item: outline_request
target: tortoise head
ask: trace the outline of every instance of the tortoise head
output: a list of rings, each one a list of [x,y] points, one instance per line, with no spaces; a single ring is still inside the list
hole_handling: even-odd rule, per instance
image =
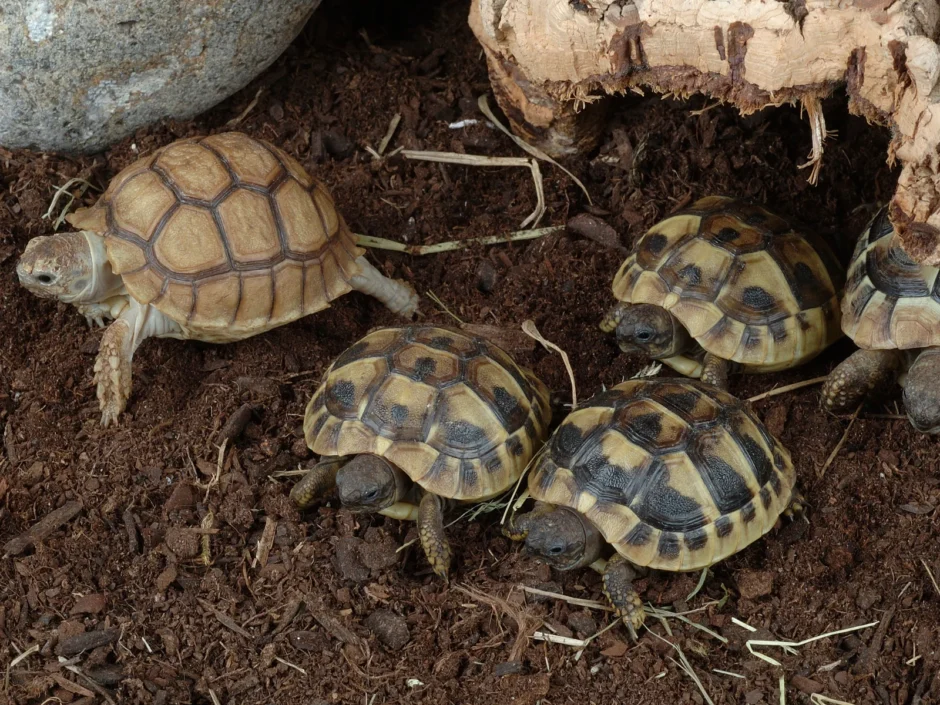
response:
[[[557,570],[565,571],[580,568],[591,564],[599,558],[603,542],[597,529],[581,513],[569,508],[556,506],[546,510],[533,512],[529,515],[520,517],[518,524],[526,531],[525,542],[525,550]]]
[[[48,236],[40,236],[29,241],[16,267],[17,275],[22,286],[38,297],[58,299],[67,303],[90,303],[100,301],[113,293],[116,277],[111,274],[102,238],[91,232],[71,232]]]
[[[940,385],[937,381],[940,377],[940,348],[928,348],[922,352],[911,366],[904,381],[903,401],[910,422],[920,432],[934,434],[940,433]]]
[[[690,344],[690,335],[677,319],[662,307],[650,304],[635,304],[624,308],[620,315],[615,331],[618,344],[621,350],[628,353],[642,353],[654,359],[661,359],[675,356],[684,351]]]
[[[385,459],[371,454],[363,454],[356,457],[339,469],[335,478],[339,497],[344,507],[352,512],[377,512],[390,506],[396,502],[405,494],[407,479],[404,474]]]

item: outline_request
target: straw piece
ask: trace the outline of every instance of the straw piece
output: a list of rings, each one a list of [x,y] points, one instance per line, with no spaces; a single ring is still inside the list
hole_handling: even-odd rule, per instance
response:
[[[477,245],[494,245],[536,239],[565,230],[565,226],[549,226],[521,231],[514,231],[504,235],[486,236],[426,245],[409,245],[389,239],[359,234],[356,235],[358,245],[375,249],[379,249],[406,253],[415,256],[423,256],[458,250]]]
[[[575,379],[572,367],[567,353],[560,347],[544,338],[537,328],[532,320],[525,320],[522,325],[522,329],[525,333],[539,342],[547,348],[559,353],[562,358],[570,379],[572,395],[571,410],[577,409],[577,393]]]
[[[486,94],[482,94],[478,100],[478,106],[481,111],[494,125],[508,136],[521,148],[538,159],[549,162],[560,169],[570,177],[580,188],[585,195],[589,203],[593,205],[591,197],[584,185],[576,176],[541,150],[529,144],[514,134],[499,121],[495,116],[489,106]]]
[[[823,383],[829,376],[818,377],[802,381],[776,388],[749,398],[745,401],[754,402],[766,398],[774,396],[805,387]]]
[[[799,642],[794,642],[771,640],[750,640],[746,641],[746,645],[751,654],[776,666],[783,666],[780,662],[764,654],[755,651],[753,647],[760,646],[777,646],[787,650],[791,650],[828,637],[862,630],[876,625],[880,622],[877,621],[865,624],[825,633],[821,635],[808,638]]]

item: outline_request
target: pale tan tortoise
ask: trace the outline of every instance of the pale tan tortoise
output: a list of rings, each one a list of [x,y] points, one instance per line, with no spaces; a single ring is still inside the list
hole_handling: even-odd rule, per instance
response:
[[[771,529],[780,515],[800,510],[795,471],[789,454],[744,403],[728,393],[701,381],[677,377],[627,381],[597,395],[566,417],[547,442],[528,477],[528,492],[537,501],[534,510],[512,519],[506,532],[511,538],[525,541],[525,550],[562,572],[589,566],[602,573],[605,594],[634,637],[646,617],[641,600],[631,581],[647,568],[668,571],[694,571],[708,567],[746,547]],[[614,550],[612,558],[604,559],[608,543]]]
[[[131,392],[131,361],[136,348],[148,337],[167,337],[223,343],[247,338],[328,307],[330,302],[353,289],[375,296],[394,312],[409,318],[417,307],[417,297],[410,285],[384,277],[366,259],[323,184],[308,175],[295,159],[273,145],[235,132],[177,141],[122,169],[93,207],[80,209],[66,218],[78,231],[31,239],[16,268],[21,284],[38,296],[73,303],[91,324],[113,318],[102,339],[94,371],[103,424],[113,423],[125,408]]]
[[[443,513],[450,503],[478,503],[510,490],[547,437],[551,413],[548,388],[530,371],[516,364],[505,351],[483,338],[441,327],[415,325],[375,330],[345,351],[331,366],[306,408],[304,427],[306,443],[321,459],[291,490],[291,499],[303,509],[336,491],[343,506],[355,512],[376,512],[396,519],[417,521],[420,541],[433,571],[446,579],[452,555],[443,527]]]
[[[867,399],[876,400],[883,396],[900,381],[903,387],[903,401],[910,423],[922,433],[940,433],[940,268],[915,263],[902,249],[884,208],[872,220],[858,241],[850,266],[846,290],[842,303],[842,326],[845,333],[860,348],[831,372],[822,390],[822,407],[833,413],[852,413]]]
[[[738,370],[749,373],[777,371],[807,362],[841,336],[839,298],[844,282],[844,269],[826,243],[815,234],[795,232],[786,221],[759,206],[712,195],[654,225],[640,240],[615,277],[612,288],[618,302],[600,323],[604,332],[614,332],[623,352],[638,352],[663,362],[681,374],[726,387],[728,372]]]

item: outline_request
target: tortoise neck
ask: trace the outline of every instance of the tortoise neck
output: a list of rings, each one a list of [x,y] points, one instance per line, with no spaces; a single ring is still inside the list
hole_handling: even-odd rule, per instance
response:
[[[86,288],[77,296],[76,301],[84,303],[101,302],[125,292],[123,281],[121,277],[113,273],[103,237],[92,231],[81,231],[88,245],[90,260],[90,274]]]

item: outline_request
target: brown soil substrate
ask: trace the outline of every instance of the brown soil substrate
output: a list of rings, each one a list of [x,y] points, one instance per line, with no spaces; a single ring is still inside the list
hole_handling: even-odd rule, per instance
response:
[[[256,82],[197,121],[156,125],[95,158],[74,159],[0,150],[0,539],[4,545],[57,509],[64,523],[34,545],[13,544],[0,564],[0,670],[10,673],[0,693],[12,702],[241,703],[704,703],[697,685],[678,666],[677,644],[715,703],[779,703],[779,675],[785,675],[787,702],[808,702],[813,691],[848,702],[899,705],[939,701],[940,595],[927,570],[940,577],[938,441],[915,433],[897,414],[897,401],[862,411],[824,477],[818,474],[848,425],[819,411],[817,386],[755,402],[755,410],[792,451],[810,508],[808,522],[790,522],[711,571],[700,593],[687,602],[697,576],[654,574],[640,582],[646,600],[683,611],[727,640],[727,644],[683,622],[652,620],[636,645],[618,625],[582,650],[526,639],[533,627],[580,639],[607,625],[609,614],[523,593],[521,584],[587,599],[603,599],[597,574],[550,572],[501,537],[496,513],[448,529],[458,554],[449,587],[436,580],[416,546],[395,550],[415,535],[411,526],[379,517],[350,515],[331,506],[300,515],[286,499],[294,479],[271,476],[310,460],[300,432],[304,407],[328,362],[372,327],[396,322],[379,303],[354,292],[316,316],[237,344],[221,346],[170,340],[148,340],[135,356],[135,395],[117,428],[101,429],[91,369],[100,336],[72,308],[33,298],[14,279],[15,258],[31,237],[52,231],[44,217],[55,188],[76,175],[100,186],[138,155],[181,137],[222,130],[262,92],[237,129],[279,144],[327,183],[355,232],[422,244],[514,231],[536,203],[529,170],[448,166],[372,157],[396,112],[403,118],[390,147],[520,156],[510,139],[482,124],[451,130],[450,121],[480,118],[475,99],[489,88],[484,61],[466,24],[467,2],[430,3],[404,10],[377,3],[326,2],[287,53]],[[627,248],[650,224],[694,198],[713,193],[745,196],[850,245],[877,205],[889,199],[896,176],[883,164],[888,136],[847,115],[839,99],[825,106],[831,137],[819,186],[809,186],[800,165],[810,150],[810,128],[795,109],[766,110],[744,120],[725,108],[653,98],[624,98],[597,154],[567,165],[588,187],[594,207],[562,171],[543,164],[549,225],[590,210],[615,228],[614,242],[563,232],[532,241],[416,258],[373,250],[370,256],[384,271],[434,293],[462,320],[516,329],[527,318],[570,355],[582,398],[634,374],[643,362],[620,354],[596,324],[611,300],[610,281]],[[743,397],[825,373],[852,349],[844,341],[801,370],[732,380],[732,392]],[[748,653],[746,638],[803,639],[872,621],[878,625],[785,652],[766,647],[784,666],[778,669]],[[516,354],[550,385],[559,403],[570,402],[569,382],[559,357],[535,347]],[[217,478],[218,430],[246,402],[255,410],[243,434],[228,446]],[[450,323],[448,315],[425,299],[425,320]],[[274,539],[266,560],[255,561],[263,539]],[[209,538],[211,565],[199,560],[204,535]],[[210,512],[215,533],[198,533]],[[34,644],[39,650],[7,667]],[[758,629],[750,635],[732,617]]]

